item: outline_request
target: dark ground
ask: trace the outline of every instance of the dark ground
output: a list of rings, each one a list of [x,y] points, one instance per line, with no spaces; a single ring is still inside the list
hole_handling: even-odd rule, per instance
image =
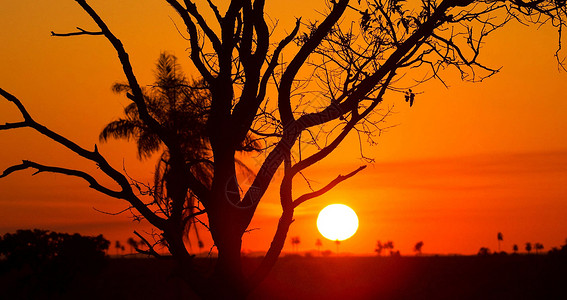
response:
[[[250,299],[567,299],[567,257],[542,255],[509,255],[505,256],[403,257],[331,257],[325,258],[283,257],[263,284],[251,295]],[[50,274],[33,275],[25,270],[0,273],[0,299],[187,299],[191,295],[176,278],[169,276],[172,265],[168,262],[145,259],[108,259],[98,274],[77,274],[71,278],[62,276],[63,284],[52,284],[58,279]],[[258,259],[250,258],[246,262],[252,265],[258,263]],[[202,259],[204,264],[210,264],[209,259]]]

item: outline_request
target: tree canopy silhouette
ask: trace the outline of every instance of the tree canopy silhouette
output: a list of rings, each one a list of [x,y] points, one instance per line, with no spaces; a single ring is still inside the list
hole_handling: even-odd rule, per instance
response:
[[[36,229],[32,230],[18,230],[14,233],[7,233],[0,238],[0,253],[5,259],[0,260],[0,273],[4,272],[13,278],[16,284],[2,291],[2,296],[8,299],[25,299],[56,298],[68,288],[75,279],[82,277],[96,275],[102,270],[106,259],[105,251],[109,249],[110,242],[101,235],[91,237],[77,234],[69,234]]]
[[[177,97],[186,91],[175,68],[164,69],[173,81],[158,82],[155,87],[144,89],[138,80],[124,45],[86,0],[75,0],[97,25],[98,29],[63,33],[51,32],[55,36],[104,36],[115,50],[127,80],[126,84],[117,86],[132,102],[126,112],[125,122],[112,124],[107,136],[136,137],[141,156],[163,148],[168,172],[161,172],[167,188],[168,207],[166,211],[152,198],[148,199],[137,189],[138,183],[108,163],[96,146],[93,150],[86,149],[36,121],[17,97],[2,89],[0,95],[15,105],[23,117],[22,121],[0,125],[1,130],[29,127],[97,165],[119,188],[106,186],[84,171],[54,166],[27,160],[7,168],[0,177],[25,169],[76,176],[86,180],[92,189],[114,198],[126,200],[144,218],[162,233],[162,240],[179,264],[182,276],[201,296],[212,298],[242,298],[261,282],[279,257],[297,206],[323,194],[365,168],[361,166],[305,193],[298,194],[294,188],[303,171],[314,166],[334,152],[350,133],[357,133],[372,143],[388,112],[381,104],[386,94],[398,95],[413,105],[416,95],[403,84],[403,77],[418,74],[417,85],[429,79],[443,80],[443,69],[455,68],[463,80],[478,81],[496,74],[497,68],[483,64],[479,54],[487,36],[512,21],[557,27],[560,42],[566,15],[565,1],[549,0],[428,0],[414,1],[392,0],[330,0],[320,9],[322,20],[297,19],[293,28],[275,29],[267,20],[264,0],[248,1],[232,0],[221,9],[211,0],[197,4],[192,1],[165,0],[178,14],[189,35],[189,59],[198,72],[199,83],[207,97]],[[241,259],[242,238],[270,184],[278,184],[282,212],[273,239],[261,264],[250,276],[243,275]],[[197,215],[204,216],[218,252],[218,258],[213,273],[198,274],[193,266],[193,259],[184,243],[187,221]],[[248,188],[244,187],[237,171],[237,153],[247,148],[252,134],[265,156]],[[186,195],[194,195],[193,206]],[[560,43],[556,55],[560,64]],[[282,177],[274,176],[281,168]],[[181,114],[173,119],[169,114]]]
[[[60,264],[81,264],[85,265],[94,264],[99,264],[101,260],[105,257],[105,251],[109,249],[110,242],[101,235],[95,237],[83,236],[77,234],[69,235],[71,234],[52,232],[45,230],[33,229],[35,230],[17,230],[16,233],[7,233],[2,237],[0,237],[0,255],[5,256],[8,263],[12,266],[18,268],[28,265],[33,269],[39,269],[48,262],[54,262]]]
[[[422,250],[424,243],[423,241],[421,241],[417,242],[414,246],[414,252],[416,252],[416,255],[420,255],[422,254]]]

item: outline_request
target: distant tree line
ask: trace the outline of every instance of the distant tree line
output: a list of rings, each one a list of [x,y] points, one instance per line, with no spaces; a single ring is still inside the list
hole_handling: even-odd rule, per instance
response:
[[[501,250],[501,244],[503,240],[503,234],[499,231],[497,235],[498,245],[498,252],[492,253],[490,249],[486,247],[481,247],[478,252],[478,255],[483,256],[493,254],[507,254],[507,252]],[[531,242],[525,242],[524,248],[527,254],[531,254],[532,250],[535,250],[535,253],[538,254],[542,253],[545,248],[543,244],[538,242],[532,244]],[[548,254],[558,254],[567,255],[567,238],[565,244],[558,247],[554,247],[548,251]],[[513,254],[518,254],[520,247],[516,244],[512,245]]]
[[[24,299],[55,298],[63,293],[73,281],[84,277],[98,274],[104,265],[106,256],[105,252],[111,243],[101,235],[95,237],[53,232],[45,230],[33,229],[35,230],[18,230],[14,233],[8,233],[0,237],[0,274],[3,279],[9,278],[9,284],[5,281],[2,285],[0,299]]]

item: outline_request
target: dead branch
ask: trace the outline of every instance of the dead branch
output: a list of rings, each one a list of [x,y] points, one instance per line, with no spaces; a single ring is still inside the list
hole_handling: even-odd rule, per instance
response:
[[[124,175],[112,167],[99,152],[97,146],[94,147],[94,151],[88,151],[77,144],[57,133],[38,123],[33,119],[19,99],[4,90],[0,87],[0,95],[9,101],[14,103],[24,118],[24,122],[19,122],[17,128],[28,127],[33,129],[84,158],[96,163],[102,172],[118,183],[122,190],[118,192],[104,187],[96,182],[92,176],[84,172],[76,170],[54,167],[50,167],[35,163],[26,161],[19,165],[13,166],[5,170],[3,174],[0,178],[6,176],[12,172],[29,168],[35,168],[40,172],[44,171],[64,174],[83,178],[90,183],[91,188],[110,196],[126,200],[132,204],[151,223],[158,228],[163,228],[165,220],[153,213],[133,192],[129,182]],[[13,125],[9,126],[0,126],[0,130],[5,130],[15,128]]]
[[[333,188],[338,184],[343,181],[355,175],[367,167],[368,166],[364,165],[351,172],[346,175],[338,175],[335,179],[330,182],[324,187],[316,191],[302,195],[293,201],[293,207],[295,208],[306,201],[324,194]]]
[[[16,171],[24,170],[30,168],[38,170],[32,175],[40,174],[38,173],[45,172],[56,173],[82,178],[90,184],[89,187],[102,193],[115,198],[122,199],[126,199],[127,195],[124,191],[114,191],[101,185],[90,175],[82,171],[64,168],[48,166],[40,164],[27,160],[23,160],[21,164],[10,167],[5,170],[0,176],[1,179]]]
[[[53,31],[51,31],[51,35],[53,36],[60,37],[72,36],[85,35],[101,35],[105,34],[101,31],[94,32],[92,31],[87,31],[79,27],[75,27],[79,30],[78,32],[62,33],[56,33]]]
[[[137,235],[148,248],[150,250],[142,250],[136,247],[135,248],[136,251],[142,254],[145,254],[159,258],[163,257],[154,249],[155,244],[153,245],[150,244],[148,240],[141,235],[136,231],[134,231],[134,234]]]

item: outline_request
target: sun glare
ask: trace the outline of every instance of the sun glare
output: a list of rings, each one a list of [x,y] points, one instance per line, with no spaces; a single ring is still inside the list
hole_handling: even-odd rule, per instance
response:
[[[340,241],[345,240],[354,235],[358,228],[358,218],[355,212],[348,206],[341,204],[332,204],[321,210],[317,219],[317,227],[320,233],[326,238],[334,241],[338,240]]]

